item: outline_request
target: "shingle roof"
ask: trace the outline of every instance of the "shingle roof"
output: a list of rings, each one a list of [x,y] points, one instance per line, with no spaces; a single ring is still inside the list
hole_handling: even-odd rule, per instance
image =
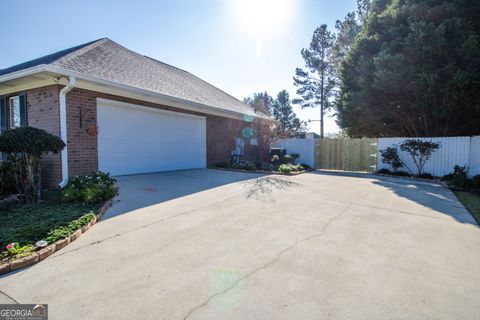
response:
[[[252,113],[253,109],[232,96],[188,72],[132,51],[107,38],[97,40],[8,68],[0,71],[0,76],[38,65],[46,64],[102,79],[190,101],[239,113]]]

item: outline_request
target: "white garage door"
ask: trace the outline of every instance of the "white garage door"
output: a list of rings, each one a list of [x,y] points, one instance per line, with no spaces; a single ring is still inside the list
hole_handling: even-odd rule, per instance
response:
[[[98,98],[97,103],[97,118],[99,130],[98,135],[98,150],[99,170],[108,172],[112,175],[123,175],[178,170],[200,168],[206,168],[206,119],[202,117],[151,108]]]

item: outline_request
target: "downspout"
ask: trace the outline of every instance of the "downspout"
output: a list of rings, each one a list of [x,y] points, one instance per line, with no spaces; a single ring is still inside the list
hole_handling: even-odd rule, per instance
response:
[[[67,184],[69,175],[68,166],[68,161],[67,128],[67,121],[66,98],[66,94],[75,86],[76,82],[76,77],[68,77],[68,84],[60,91],[59,96],[60,125],[60,136],[66,146],[61,153],[62,178],[62,180],[59,184],[60,188],[64,188]]]

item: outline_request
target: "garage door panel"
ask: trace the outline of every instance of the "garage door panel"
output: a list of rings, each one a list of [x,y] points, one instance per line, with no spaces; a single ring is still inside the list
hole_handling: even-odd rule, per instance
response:
[[[118,175],[144,173],[175,170],[202,168],[206,167],[206,122],[204,117],[193,116],[145,107],[99,99],[98,103],[97,112],[99,131],[98,139],[99,151],[99,166],[100,170],[109,172],[113,175]]]

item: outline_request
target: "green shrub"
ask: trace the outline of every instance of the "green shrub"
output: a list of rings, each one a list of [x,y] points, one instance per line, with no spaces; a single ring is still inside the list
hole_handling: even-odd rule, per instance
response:
[[[242,170],[255,171],[257,170],[257,166],[255,164],[248,161],[240,161],[235,163],[231,166],[234,168]]]
[[[25,255],[27,255],[34,251],[33,245],[30,245],[20,246],[19,243],[10,243],[5,247],[4,251],[2,251],[0,255],[0,259],[7,259],[7,260]]]
[[[397,176],[406,177],[410,177],[411,175],[410,173],[403,171],[394,171],[392,174],[392,175]]]
[[[308,170],[312,169],[311,166],[307,165],[309,164],[301,163],[300,165],[304,170]]]
[[[411,157],[413,161],[417,168],[417,174],[420,175],[423,173],[424,166],[431,156],[436,150],[440,148],[440,143],[436,143],[429,141],[425,141],[418,139],[405,139],[400,145],[401,150],[408,153]],[[407,167],[412,174],[414,173]]]
[[[0,162],[0,196],[5,196],[17,193],[18,191],[16,187],[15,173],[14,172],[13,164],[11,161],[7,160],[8,161],[4,161]]]
[[[276,169],[276,168],[273,164],[269,163],[262,163],[261,168],[262,170],[267,171],[275,171]]]
[[[16,182],[16,186],[22,195],[25,203],[32,203],[37,202],[40,197],[40,167],[41,159],[50,152],[56,154],[60,152],[65,146],[64,142],[60,138],[41,129],[30,127],[21,127],[12,129],[6,131],[0,135],[0,152],[8,153],[10,161],[12,161]]]
[[[426,179],[433,180],[434,178],[434,176],[432,174],[428,173],[423,173],[417,176],[417,177],[422,179]]]
[[[384,174],[389,175],[393,173],[389,170],[390,169],[384,168],[381,169],[376,172],[379,174]]]
[[[278,167],[278,171],[282,173],[289,174],[293,171],[292,166],[288,164],[283,164]]]
[[[92,212],[90,212],[77,219],[72,221],[66,226],[59,227],[49,232],[46,239],[50,244],[58,240],[65,238],[69,236],[79,229],[86,225],[95,218],[95,214]]]
[[[382,158],[382,162],[391,166],[393,170],[393,171],[397,171],[400,168],[404,166],[403,162],[400,158],[398,154],[398,151],[396,147],[387,147],[387,148],[383,150],[379,150]]]
[[[455,165],[452,173],[446,175],[441,179],[445,181],[446,181],[449,186],[459,189],[469,189],[473,187],[474,185],[474,180],[468,178],[468,173],[469,169],[465,166],[463,166]]]
[[[473,188],[477,190],[480,190],[480,174],[475,176],[472,179],[473,184]]]
[[[273,155],[271,159],[271,163],[275,166],[278,166],[280,163],[280,159],[278,155]]]
[[[70,180],[66,187],[62,191],[62,200],[66,202],[75,202],[96,203],[108,200],[116,196],[119,190],[115,186],[116,179],[110,177],[108,173],[98,172],[94,172],[90,175],[86,176],[78,176]]]

